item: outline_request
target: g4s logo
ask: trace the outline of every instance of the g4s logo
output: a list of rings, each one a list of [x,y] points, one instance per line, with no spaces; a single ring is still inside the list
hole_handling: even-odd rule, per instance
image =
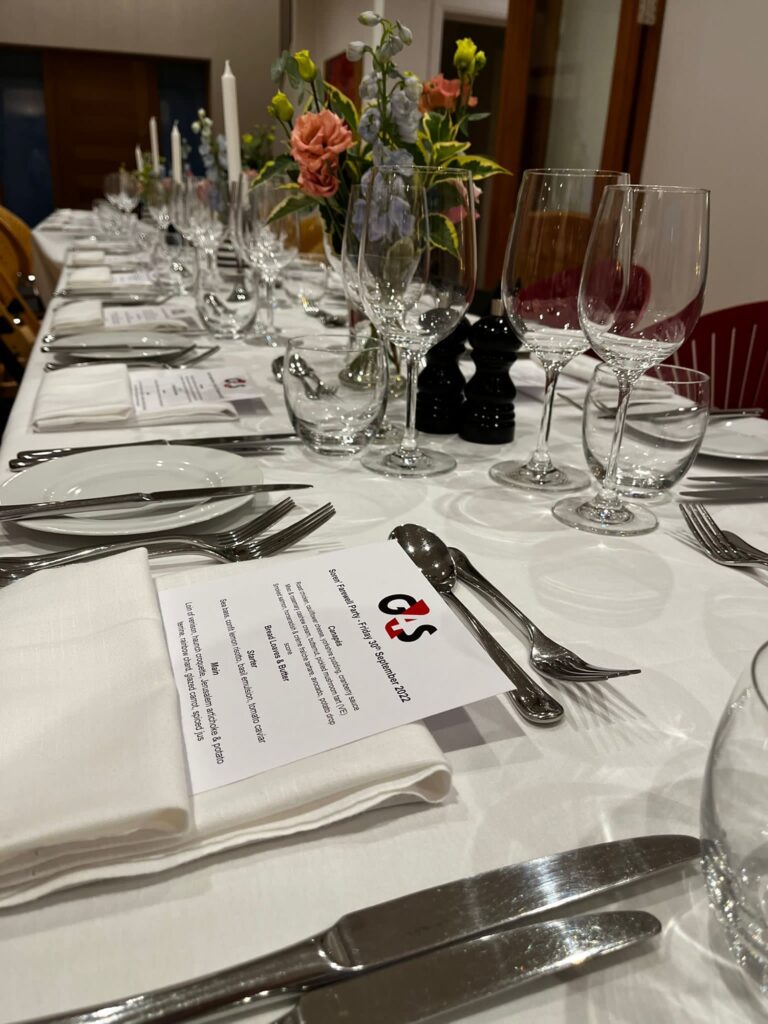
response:
[[[393,594],[382,599],[377,606],[381,612],[395,616],[385,624],[385,631],[390,638],[406,642],[413,642],[425,634],[432,634],[436,632],[436,626],[422,622],[412,628],[412,624],[430,613],[430,609],[423,599],[418,600],[408,594]]]

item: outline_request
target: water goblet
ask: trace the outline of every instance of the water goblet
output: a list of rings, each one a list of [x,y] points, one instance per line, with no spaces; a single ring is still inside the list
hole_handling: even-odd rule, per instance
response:
[[[215,339],[246,340],[255,323],[258,310],[258,291],[251,269],[247,267],[232,268],[222,271],[214,263],[201,266],[198,275],[196,289],[196,304],[198,313],[207,330]]]
[[[291,194],[284,188],[290,182],[281,176],[275,175],[251,188],[241,230],[241,245],[248,260],[258,270],[265,287],[266,325],[263,335],[268,344],[277,345],[277,336],[283,332],[274,323],[274,286],[280,271],[294,260],[298,252],[300,234],[297,213],[281,213],[278,208]]]
[[[701,808],[702,863],[712,909],[723,928],[732,954],[747,976],[764,995],[768,995],[768,804],[765,781],[768,774],[768,645],[763,645],[736,686],[722,715],[711,748],[706,769]]]
[[[585,351],[589,344],[578,322],[577,300],[581,274],[592,225],[603,191],[607,185],[628,182],[627,174],[612,171],[543,169],[525,171],[520,187],[516,210],[508,241],[502,278],[502,294],[507,314],[518,337],[542,363],[545,371],[545,395],[535,449],[526,462],[504,461],[491,467],[490,475],[498,483],[530,490],[555,491],[577,490],[589,484],[589,476],[581,469],[553,464],[548,445],[555,392],[560,371],[576,355]]]
[[[616,420],[606,472],[598,494],[589,501],[577,496],[561,500],[551,511],[565,525],[600,534],[633,535],[651,532],[658,524],[650,509],[624,503],[618,491],[619,455],[632,386],[642,374],[674,353],[693,331],[702,307],[707,268],[709,217],[709,192],[702,189],[660,186],[612,185],[605,188],[591,234],[579,292],[579,321],[594,351],[614,370],[618,384]]]
[[[476,259],[474,192],[471,173],[462,169],[425,167],[373,168],[368,188],[359,257],[360,294],[366,313],[385,344],[393,344],[404,357],[406,368],[406,422],[402,440],[397,447],[366,451],[362,459],[364,466],[380,474],[397,477],[427,477],[455,468],[455,458],[434,449],[424,450],[417,446],[415,424],[416,382],[421,356],[456,327],[472,300],[475,285]]]

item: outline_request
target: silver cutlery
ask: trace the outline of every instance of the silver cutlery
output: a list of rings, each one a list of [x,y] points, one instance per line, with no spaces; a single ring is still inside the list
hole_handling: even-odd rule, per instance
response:
[[[291,432],[277,433],[237,435],[228,436],[158,439],[152,440],[102,445],[70,447],[56,447],[43,449],[25,450],[17,452],[17,460],[22,461],[34,460],[38,461],[88,452],[109,450],[115,448],[132,448],[159,445],[187,445],[207,447],[222,447],[226,445],[234,450],[238,450],[237,446],[249,448],[265,445],[269,446],[277,442],[281,444],[298,442],[297,434]]]
[[[681,503],[679,507],[682,515],[690,531],[704,551],[711,559],[719,564],[734,567],[753,567],[768,568],[768,555],[754,548],[744,546],[745,542],[735,534],[726,535],[719,527],[702,504],[696,503]]]
[[[728,487],[747,487],[752,486],[761,487],[768,490],[768,474],[746,474],[738,475],[734,474],[730,476],[718,475],[709,476],[691,475],[686,476],[686,484],[693,482],[698,486],[706,485]]]
[[[186,351],[195,345],[188,346],[180,338],[179,342],[171,340],[160,345],[122,343],[118,342],[110,343],[89,344],[85,342],[66,344],[41,344],[40,349],[43,353],[57,355],[63,353],[69,355],[76,355],[89,352],[130,353],[162,354],[171,355]]]
[[[244,529],[236,542],[213,540],[189,536],[169,537],[165,539],[152,538],[102,544],[35,558],[16,565],[3,563],[0,567],[0,586],[7,585],[39,571],[93,560],[139,547],[146,548],[150,556],[168,555],[182,553],[202,553],[222,562],[234,562],[249,561],[270,556],[299,541],[323,525],[335,515],[334,506],[328,503],[293,524],[262,539],[252,539],[265,528],[262,524],[256,529]],[[284,511],[274,519],[274,510],[270,510],[273,522],[282,517]]]
[[[86,355],[85,351],[78,357],[65,355],[63,362],[49,362],[44,365],[44,372],[54,372],[62,369],[90,367],[101,364],[124,364],[131,368],[149,368],[185,370],[198,365],[209,358],[220,350],[220,346],[198,347],[194,344],[174,355],[164,353],[160,355],[153,353],[147,357],[119,355],[112,356]]]
[[[368,1024],[417,1024],[448,1011],[456,1011],[493,996],[498,996],[520,986],[570,968],[578,968],[598,958],[615,954],[661,933],[661,922],[645,911],[609,911],[542,923],[491,935],[484,935],[390,967],[363,977],[317,989],[301,997],[296,1007],[272,1024],[329,1024],[342,1020],[364,1021]]]
[[[451,546],[448,550],[458,573],[458,578],[471,587],[482,597],[497,607],[525,632],[529,642],[531,664],[542,674],[567,682],[588,682],[640,673],[640,669],[609,669],[589,664],[572,651],[548,637],[529,618],[486,578],[479,572],[460,549]]]
[[[91,326],[76,326],[50,331],[41,338],[41,346],[54,346],[57,350],[60,346],[56,343],[61,339],[69,339],[92,335],[97,332],[103,332],[106,328],[101,324],[95,324]],[[173,336],[173,341],[190,338],[209,337],[207,330],[184,325],[177,321],[154,323],[149,329],[154,333],[168,334]],[[120,335],[120,329],[111,329],[117,339]],[[86,343],[80,347],[87,347]]]
[[[51,517],[89,511],[96,511],[125,508],[145,508],[156,504],[173,503],[185,503],[189,504],[262,493],[312,488],[311,484],[278,483],[274,484],[249,484],[164,490],[64,500],[17,504],[0,504],[0,522],[17,521],[32,518]]]
[[[305,296],[301,296],[300,301],[303,309],[306,315],[319,320],[323,326],[334,327],[342,327],[347,326],[347,320],[344,316],[329,313],[319,307],[311,300]]]
[[[396,540],[439,593],[464,619],[485,651],[510,680],[515,688],[506,694],[515,708],[527,721],[537,725],[551,725],[561,720],[564,714],[564,708],[522,669],[453,592],[457,576],[456,569],[445,545],[431,532],[415,524],[405,524],[395,528],[390,534],[390,539]]]
[[[144,304],[149,305],[161,305],[179,297],[177,293],[167,293],[154,290],[128,292],[123,293],[113,289],[94,290],[68,288],[64,287],[55,292],[52,299],[69,298],[76,300],[90,298],[111,300],[113,304],[126,305]]]
[[[690,501],[705,501],[709,503],[721,503],[730,504],[760,502],[768,501],[768,486],[737,485],[733,487],[724,487],[726,486],[686,488],[680,492],[683,499]]]
[[[699,839],[683,835],[656,835],[609,842],[544,857],[436,886],[346,914],[331,927],[284,949],[198,979],[46,1019],[51,1024],[167,1024],[227,1012],[274,997],[298,994],[337,982],[345,983],[440,948],[461,949],[460,942],[526,922],[535,916],[601,894],[685,864],[701,855]],[[366,1013],[349,1016],[349,1020],[369,1020]]]

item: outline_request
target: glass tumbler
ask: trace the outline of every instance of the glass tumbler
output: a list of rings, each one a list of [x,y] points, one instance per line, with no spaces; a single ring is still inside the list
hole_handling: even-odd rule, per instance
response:
[[[364,387],[358,381],[352,382],[352,365],[360,352],[349,345],[348,337],[340,333],[328,333],[292,339],[285,352],[283,366],[283,383],[286,406],[296,433],[307,447],[318,454],[333,456],[356,455],[368,444],[377,432],[384,416],[387,384],[387,369],[385,355],[380,345],[374,349]]]
[[[258,289],[250,268],[220,270],[214,265],[207,264],[199,270],[196,293],[196,303],[197,311],[207,330],[216,339],[245,340],[252,331],[258,311]]]
[[[702,860],[711,906],[723,928],[733,957],[763,994],[768,994],[768,784],[768,643],[759,650],[734,690],[718,725],[707,764],[701,810]]]
[[[648,372],[637,381],[631,395],[617,467],[619,492],[633,498],[657,497],[681,480],[691,467],[700,448],[708,423],[710,382],[708,375],[696,370],[664,364]],[[603,482],[609,457],[619,396],[619,386],[616,376],[606,364],[599,364],[596,368],[586,392],[582,422],[582,439],[584,454],[591,473],[599,483]]]

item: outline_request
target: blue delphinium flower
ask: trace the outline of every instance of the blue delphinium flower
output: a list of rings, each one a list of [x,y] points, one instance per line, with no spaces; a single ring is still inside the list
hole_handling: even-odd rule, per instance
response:
[[[368,143],[372,143],[377,139],[381,126],[381,114],[377,106],[372,105],[365,110],[360,119],[358,127],[358,133],[363,140]]]

